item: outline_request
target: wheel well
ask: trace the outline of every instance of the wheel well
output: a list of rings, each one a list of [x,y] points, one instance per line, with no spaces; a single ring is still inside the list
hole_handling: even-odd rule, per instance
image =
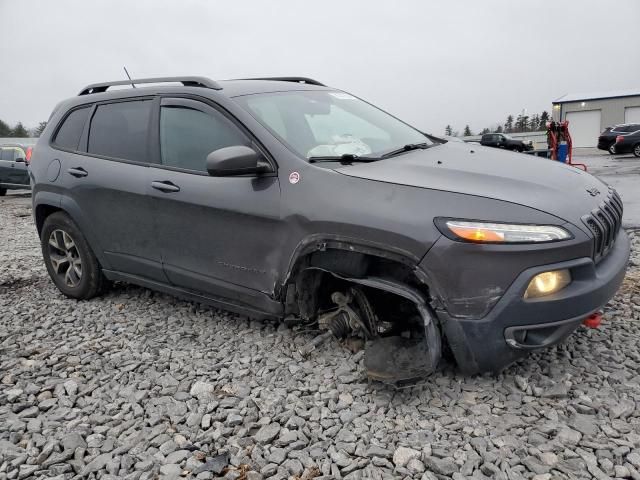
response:
[[[290,313],[295,312],[308,319],[315,314],[321,302],[320,296],[326,295],[328,287],[337,280],[335,276],[346,278],[360,278],[371,277],[391,279],[400,282],[417,290],[426,298],[430,298],[428,285],[419,280],[415,273],[415,268],[410,261],[401,261],[397,258],[387,258],[378,255],[351,250],[329,249],[311,252],[299,258],[293,268],[284,292],[285,296],[286,311]]]
[[[46,204],[40,204],[36,206],[35,215],[35,220],[38,234],[40,234],[44,223],[47,217],[53,213],[63,209]]]

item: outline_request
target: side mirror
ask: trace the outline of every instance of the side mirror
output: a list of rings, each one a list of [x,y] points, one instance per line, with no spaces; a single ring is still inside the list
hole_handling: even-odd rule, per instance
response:
[[[19,157],[17,158],[15,158],[14,161],[20,163],[26,163],[25,158]]]
[[[228,176],[265,173],[271,171],[270,165],[261,154],[249,147],[238,145],[219,149],[212,152],[207,156],[206,163],[206,167],[210,176]]]

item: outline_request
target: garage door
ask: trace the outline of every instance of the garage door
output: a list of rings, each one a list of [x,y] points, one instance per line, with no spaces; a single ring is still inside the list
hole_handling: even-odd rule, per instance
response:
[[[574,147],[596,147],[598,139],[601,129],[601,110],[593,110],[591,111],[568,112],[565,119],[569,121],[569,129],[572,139]]]
[[[625,123],[640,123],[640,107],[627,107],[625,110]]]

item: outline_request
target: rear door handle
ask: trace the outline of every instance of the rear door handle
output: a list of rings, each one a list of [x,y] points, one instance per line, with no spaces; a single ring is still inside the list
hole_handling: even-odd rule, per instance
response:
[[[75,168],[71,168],[67,170],[68,173],[73,176],[77,178],[85,177],[89,174],[86,170],[81,167],[77,167]]]
[[[176,185],[169,181],[153,181],[151,184],[152,188],[168,193],[171,192],[178,192],[180,191],[180,187]]]

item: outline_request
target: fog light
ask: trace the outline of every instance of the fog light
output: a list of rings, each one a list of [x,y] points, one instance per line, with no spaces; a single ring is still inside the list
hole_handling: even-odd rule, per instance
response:
[[[569,270],[563,269],[564,270],[550,271],[541,273],[535,276],[530,282],[524,296],[525,299],[536,298],[552,294],[567,286],[571,281],[571,276]]]

